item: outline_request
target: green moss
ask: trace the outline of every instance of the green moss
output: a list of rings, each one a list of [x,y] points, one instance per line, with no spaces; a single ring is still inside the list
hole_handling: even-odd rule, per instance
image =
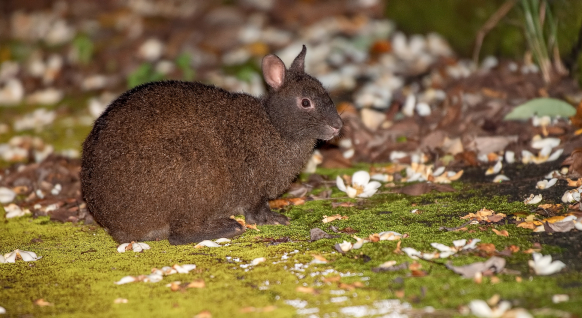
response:
[[[351,235],[340,233],[338,238],[309,242],[309,230],[317,226],[330,233],[330,224],[340,229],[351,226],[359,237],[388,230],[409,234],[402,242],[400,247],[412,247],[422,251],[433,251],[430,242],[452,245],[452,240],[479,238],[484,243],[493,243],[499,251],[513,244],[524,250],[532,247],[531,231],[511,225],[495,226],[500,230],[506,229],[510,234],[509,238],[496,235],[486,226],[468,225],[469,231],[449,232],[439,230],[440,226],[457,226],[465,222],[459,217],[486,207],[505,214],[525,210],[522,202],[508,202],[504,197],[482,197],[474,190],[447,194],[436,193],[415,197],[398,194],[379,194],[368,200],[336,199],[356,202],[354,207],[332,209],[330,200],[310,201],[303,205],[290,207],[284,213],[292,219],[291,226],[259,226],[260,231],[249,230],[225,247],[196,249],[193,245],[173,246],[166,241],[148,242],[152,248],[142,253],[116,253],[116,244],[106,232],[96,225],[51,223],[46,217],[35,219],[24,217],[7,221],[0,233],[1,253],[7,253],[17,248],[36,252],[42,259],[31,263],[0,264],[0,304],[12,315],[79,317],[192,316],[207,309],[216,317],[229,317],[241,315],[241,309],[247,307],[263,308],[274,304],[277,308],[272,312],[244,314],[249,316],[288,317],[296,314],[296,309],[287,304],[285,300],[304,300],[307,308],[318,307],[320,316],[346,306],[369,305],[378,300],[395,298],[404,290],[404,300],[416,307],[432,306],[449,313],[475,299],[487,299],[496,294],[526,309],[548,307],[581,314],[582,305],[574,300],[582,297],[582,288],[577,285],[564,290],[568,283],[580,281],[582,273],[568,270],[550,277],[533,276],[527,265],[530,254],[516,253],[507,259],[509,268],[521,271],[522,282],[517,284],[515,276],[502,274],[494,285],[487,276],[480,285],[453,273],[443,265],[448,261],[457,266],[485,260],[473,253],[460,253],[449,258],[418,262],[428,274],[423,277],[411,277],[409,270],[374,273],[372,269],[387,261],[413,262],[408,256],[394,253],[398,241],[386,241],[364,244],[361,249],[339,254],[332,246],[345,240],[355,242]],[[177,264],[197,264],[197,269],[189,273],[166,276],[162,282],[115,285],[114,282],[128,275],[147,274],[155,268]],[[174,281],[188,282],[203,278],[207,287],[174,292],[164,285]],[[322,277],[343,274],[342,283],[362,282],[365,287],[342,291],[336,283],[324,283]],[[551,296],[558,293],[569,293],[571,301],[563,304],[552,304]],[[348,216],[349,220],[337,220],[329,224],[322,223],[323,216],[337,213]],[[313,254],[322,255],[328,260],[328,264],[310,264]],[[560,254],[561,249],[555,246],[543,245],[543,253]],[[257,257],[265,257],[267,261],[255,266],[243,267]],[[313,287],[316,294],[298,292],[296,286]],[[42,298],[54,305],[45,307],[34,305],[33,301]],[[128,298],[128,304],[113,304],[115,298]],[[344,197],[334,186],[333,197]],[[410,214],[411,209],[419,209],[421,214]],[[463,188],[462,183],[456,183],[455,188]]]

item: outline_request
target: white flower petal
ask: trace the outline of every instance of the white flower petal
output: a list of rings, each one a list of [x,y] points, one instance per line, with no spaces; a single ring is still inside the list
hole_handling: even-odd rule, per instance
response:
[[[551,255],[543,255],[539,253],[532,252],[533,260],[528,261],[529,266],[534,269],[535,273],[538,275],[550,275],[560,271],[561,269],[565,267],[565,264],[559,260],[552,262],[552,258]]]
[[[0,306],[0,314],[6,314],[6,309],[5,308]]]
[[[136,278],[132,276],[126,276],[122,278],[118,281],[114,283],[118,285],[134,282],[136,281]]]
[[[353,237],[357,240],[357,242],[353,244],[352,249],[359,249],[363,246],[364,242],[364,240],[363,239],[356,236]]]
[[[500,159],[495,165],[487,169],[487,170],[485,173],[485,175],[497,174],[502,168],[502,162]]]
[[[502,174],[501,174],[499,175],[498,175],[494,178],[492,182],[497,183],[499,183],[503,181],[509,181],[510,179],[506,176]]]
[[[364,190],[362,191],[367,192],[371,190],[375,190],[374,191],[381,187],[381,183],[377,181],[373,181],[371,182],[370,182],[364,186]]]
[[[351,242],[343,241],[343,243],[338,244],[340,248],[343,252],[346,252],[352,249],[353,246]]]
[[[511,164],[515,162],[515,153],[512,151],[506,151],[504,154],[505,159],[507,163]]]
[[[431,174],[435,177],[439,176],[445,171],[445,167],[443,166],[442,166],[438,168]]]
[[[549,162],[557,160],[562,154],[563,153],[563,149],[560,149],[551,154],[547,160]]]
[[[19,254],[21,257],[23,261],[27,262],[31,261],[35,261],[40,258],[33,252],[27,251],[23,251],[19,250]]]
[[[367,185],[370,179],[370,177],[369,172],[361,170],[363,171],[358,171],[353,174],[352,179],[352,184],[355,185],[363,186]]]
[[[529,197],[524,200],[524,204],[536,204],[542,201],[542,196],[541,194],[533,196],[535,195],[531,194],[530,197]]]
[[[220,243],[226,243],[231,241],[230,239],[224,238],[220,238],[216,240],[213,242]]]
[[[357,190],[349,186],[347,188],[346,194],[347,192],[348,197],[353,198],[355,198],[357,194]]]
[[[476,244],[480,242],[481,242],[481,240],[476,238],[474,239],[473,239],[466,245],[461,249],[463,250],[472,249],[476,248]]]
[[[467,241],[466,239],[460,239],[462,240],[457,240],[453,241],[453,245],[457,248],[459,248],[466,245]]]
[[[531,146],[535,149],[551,148],[553,148],[557,147],[560,143],[560,139],[558,138],[545,138],[537,140],[533,140]]]
[[[163,280],[163,276],[156,273],[151,273],[153,274],[147,275],[147,276],[144,280],[144,282],[148,282],[155,283],[160,281]]]
[[[15,249],[15,251],[5,254],[4,257],[5,258],[4,261],[6,263],[15,263],[17,254]]]
[[[414,259],[416,259],[421,256],[421,253],[415,249],[413,248],[408,247],[400,249],[407,254],[410,257]]]
[[[137,243],[132,243],[132,248],[133,252],[142,252],[143,250],[142,246]]]
[[[138,245],[144,250],[149,250],[150,248],[151,247],[147,244],[142,242],[135,243]]]
[[[204,240],[196,245],[195,247],[220,247],[220,245],[219,244],[209,240]]]
[[[266,261],[266,258],[264,257],[258,257],[260,258],[256,258],[252,260],[251,264],[254,266]]]
[[[339,190],[344,192],[348,192],[347,191],[345,184],[343,180],[340,176],[337,176],[336,180],[336,184]]]
[[[119,245],[117,249],[118,252],[120,253],[124,253],[126,251],[126,247],[131,243],[124,243],[120,245]]]
[[[16,193],[12,190],[8,188],[4,187],[0,187],[0,204],[7,204],[13,201],[16,197]]]
[[[468,306],[471,311],[472,314],[478,317],[489,318],[493,317],[492,314],[493,314],[491,309],[489,306],[485,301],[481,300],[474,300],[470,302]]]
[[[439,243],[431,243],[431,247],[432,246],[442,252],[454,252],[451,248],[443,244]]]
[[[400,239],[402,235],[399,233],[392,231],[387,231],[379,233],[380,240],[396,240]]]

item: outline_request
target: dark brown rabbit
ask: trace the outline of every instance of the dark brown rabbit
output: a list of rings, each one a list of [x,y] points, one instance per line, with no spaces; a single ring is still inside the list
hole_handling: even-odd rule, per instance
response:
[[[167,81],[145,84],[128,91],[115,100],[96,121],[83,146],[81,179],[83,196],[95,220],[108,230],[116,241],[123,242],[163,239],[168,238],[171,244],[181,244],[241,234],[245,229],[229,216],[244,213],[247,224],[288,224],[287,217],[269,210],[268,200],[278,197],[297,175],[311,154],[317,139],[330,139],[338,135],[342,122],[331,99],[319,81],[304,72],[304,61],[306,50],[305,45],[288,70],[276,55],[267,55],[262,62],[263,76],[269,87],[268,93],[260,98],[241,93],[231,93],[220,88],[193,82]]]

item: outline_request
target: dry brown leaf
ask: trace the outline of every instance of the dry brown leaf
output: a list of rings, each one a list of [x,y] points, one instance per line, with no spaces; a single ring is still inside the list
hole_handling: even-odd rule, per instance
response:
[[[518,223],[517,226],[518,227],[534,230],[537,227],[534,222],[520,222],[522,223]]]
[[[34,301],[34,304],[41,307],[49,306],[53,306],[53,304],[48,302],[41,298],[42,299],[38,299]]]
[[[422,265],[416,261],[412,261],[414,262],[409,265],[409,270],[413,271],[414,270],[420,270],[422,267]]]
[[[401,299],[404,298],[405,294],[405,291],[403,290],[398,290],[394,292],[394,293],[396,297]]]
[[[574,180],[573,180],[569,178],[566,179],[569,187],[578,187],[582,186],[582,178]]]
[[[515,253],[519,251],[520,249],[520,247],[515,245],[511,245],[507,248],[513,253]]]
[[[269,207],[272,209],[279,209],[289,205],[301,205],[305,203],[305,198],[303,197],[301,198],[286,198],[273,200],[269,201]]]
[[[428,274],[427,273],[426,271],[418,270],[412,270],[411,273],[413,277],[424,277]]]
[[[189,288],[205,288],[205,283],[203,279],[198,279],[189,283],[186,287]]]
[[[487,217],[487,221],[492,222],[498,222],[505,218],[506,216],[506,215],[502,213],[498,213],[498,214],[491,215]]]
[[[500,231],[496,229],[492,229],[492,231],[496,234],[500,236],[508,237],[509,235],[509,234],[506,230],[502,230]]]
[[[324,223],[328,223],[338,219],[342,220],[346,220],[350,217],[346,216],[342,216],[339,214],[335,214],[337,215],[328,216],[324,215],[324,219],[321,221]]]
[[[246,224],[246,226],[245,224],[246,228],[252,229],[257,231],[261,231],[257,228],[257,225],[255,224]]]
[[[378,233],[374,233],[374,234],[369,235],[368,239],[369,241],[375,243],[373,242],[377,242],[380,241],[380,237]]]
[[[179,282],[172,282],[171,284],[170,282],[170,287],[171,291],[177,291],[181,289],[180,285],[182,284]]]
[[[496,284],[500,282],[500,281],[499,277],[495,276],[491,276],[493,277],[490,277],[491,284]]]
[[[317,293],[315,289],[311,287],[298,286],[296,289],[297,292],[313,294],[314,296]]]
[[[321,262],[328,263],[328,260],[324,257],[320,255],[316,254],[313,254],[312,257],[318,261]]]
[[[496,248],[494,244],[490,243],[482,243],[477,245],[477,249],[478,249],[485,252],[490,253],[494,253],[496,250]]]
[[[402,253],[401,250],[401,242],[403,241],[399,240],[397,243],[397,247],[396,248],[393,252],[396,254],[400,254]]]

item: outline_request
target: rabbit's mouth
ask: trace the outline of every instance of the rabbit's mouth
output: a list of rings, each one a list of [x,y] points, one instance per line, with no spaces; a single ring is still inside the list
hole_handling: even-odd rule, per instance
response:
[[[324,138],[321,139],[326,140],[328,140],[333,139],[333,138],[338,136],[340,132],[341,127],[339,128],[334,127],[330,125],[326,125],[326,130]]]

